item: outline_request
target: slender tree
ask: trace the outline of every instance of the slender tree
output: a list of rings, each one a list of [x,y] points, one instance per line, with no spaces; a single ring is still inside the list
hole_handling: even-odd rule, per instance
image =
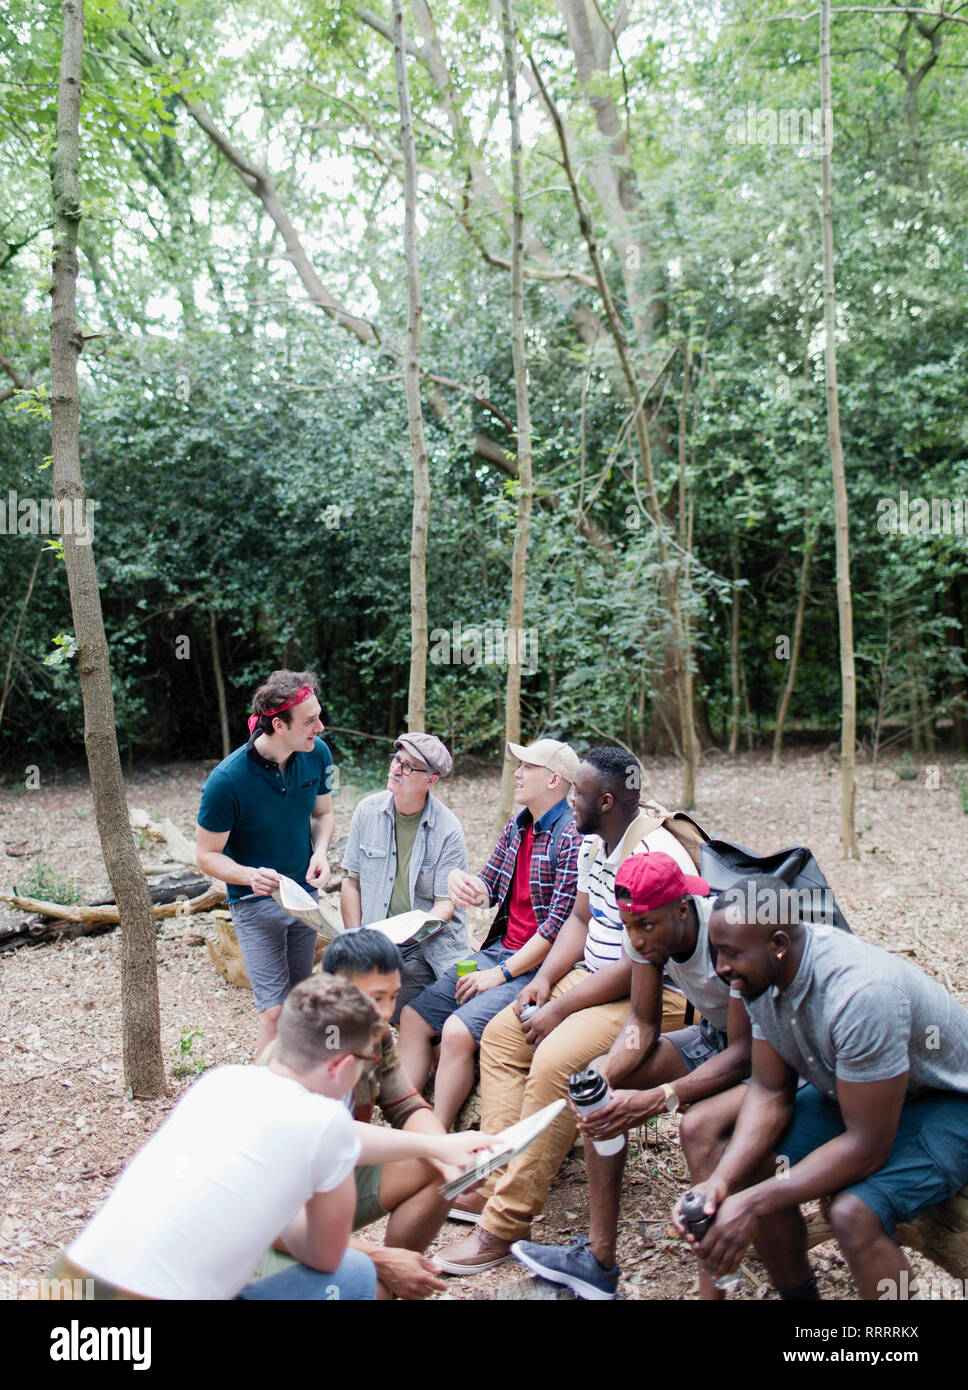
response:
[[[832,171],[833,118],[830,40],[830,0],[822,0],[820,14],[820,58],[822,130],[821,153],[825,368],[829,444],[834,486],[837,584],[842,692],[841,757],[841,837],[845,857],[859,858],[854,821],[855,787],[856,687],[854,660],[847,487],[840,427],[835,335],[836,311],[833,250]]]
[[[223,758],[228,757],[232,750],[228,718],[226,693],[221,664],[218,641],[217,616],[214,610],[209,610],[209,627],[214,679],[218,706],[222,753]]]
[[[426,711],[426,670],[428,643],[426,560],[430,504],[430,479],[423,428],[420,386],[420,329],[422,312],[416,219],[417,186],[415,153],[406,67],[406,40],[401,0],[393,0],[392,14],[394,57],[400,118],[400,133],[403,156],[405,213],[404,239],[408,312],[404,375],[413,470],[413,505],[410,559],[411,653],[408,707],[408,728],[412,731],[424,730]]]
[[[161,1049],[154,914],[130,828],[117,740],[108,646],[105,636],[90,527],[80,534],[66,526],[62,537],[80,674],[85,721],[85,743],[99,837],[110,881],[118,904],[121,928],[121,980],[124,1077],[133,1096],[152,1099],[165,1094],[165,1076]],[[84,25],[83,0],[65,0],[55,148],[50,160],[54,217],[50,351],[52,444],[54,489],[60,515],[88,515],[80,464],[77,360],[84,343],[76,318],[77,238],[80,219],[79,164],[79,131]]]
[[[520,696],[521,692],[521,644],[523,636],[526,583],[526,563],[533,493],[532,443],[523,291],[524,271],[524,230],[520,120],[517,98],[517,63],[515,59],[512,0],[502,0],[502,23],[509,120],[511,133],[512,210],[511,333],[516,396],[518,481],[516,530],[512,558],[511,593],[509,615],[509,640],[505,719],[505,742],[519,742],[521,738]],[[505,750],[501,789],[497,820],[502,826],[511,813],[515,759]]]
[[[607,280],[604,262],[589,209],[581,193],[571,156],[565,124],[533,55],[529,54],[530,68],[556,132],[562,156],[562,169],[575,206],[581,235],[585,241],[606,320],[626,385],[631,411],[631,433],[636,442],[636,472],[640,469],[644,488],[644,510],[653,527],[660,566],[662,597],[671,624],[667,658],[673,669],[682,741],[676,751],[683,759],[683,787],[680,804],[686,809],[693,805],[695,778],[701,750],[695,727],[695,713],[692,702],[691,671],[692,654],[681,601],[682,560],[672,549],[657,487],[650,436],[650,419],[647,404],[651,387],[641,388],[618,308]],[[633,476],[637,497],[639,487]]]

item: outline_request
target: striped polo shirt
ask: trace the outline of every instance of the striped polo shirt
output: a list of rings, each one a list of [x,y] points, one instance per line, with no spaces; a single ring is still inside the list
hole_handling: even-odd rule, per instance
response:
[[[637,822],[633,822],[620,843],[606,856],[604,842],[597,836],[583,837],[578,858],[578,892],[588,894],[590,915],[584,953],[584,964],[591,973],[622,958],[623,951],[622,936],[623,926],[615,899],[615,880],[618,867],[627,855],[622,852],[626,843],[634,843],[634,829]],[[634,853],[663,852],[673,858],[683,872],[694,876],[697,871],[687,851],[669,831],[660,826],[648,834],[636,847]],[[638,819],[643,824],[654,818],[642,814]]]

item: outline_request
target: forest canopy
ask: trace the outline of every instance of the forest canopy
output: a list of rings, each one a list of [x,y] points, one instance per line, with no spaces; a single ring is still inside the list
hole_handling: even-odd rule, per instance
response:
[[[88,0],[81,119],[80,325],[81,456],[113,673],[119,742],[129,761],[219,755],[215,684],[224,679],[233,743],[241,742],[251,688],[274,665],[322,672],[324,720],[338,728],[393,735],[405,720],[410,649],[409,555],[413,481],[401,363],[408,315],[402,252],[403,180],[388,8],[320,0],[214,6]],[[832,494],[825,405],[819,154],[823,141],[815,12],[776,3],[524,0],[517,7],[525,194],[525,298],[535,492],[528,556],[522,703],[523,730],[676,751],[680,734],[670,702],[669,563],[690,635],[698,731],[705,744],[772,733],[800,606],[803,632],[789,722],[833,738],[840,691]],[[832,157],[840,405],[848,488],[860,740],[891,730],[919,749],[964,742],[968,421],[968,5],[937,13],[888,5],[834,8]],[[494,754],[504,730],[504,668],[486,638],[505,629],[518,487],[510,319],[510,170],[500,14],[483,0],[407,5],[410,87],[418,175],[424,427],[430,474],[427,725],[463,753]],[[48,168],[56,117],[60,7],[10,0],[0,21],[0,499],[6,543],[0,546],[0,736],[6,764],[35,746],[64,757],[80,752],[84,729],[63,560],[29,501],[50,494],[47,343],[51,220]],[[592,236],[644,399],[661,522],[646,505],[628,392],[588,252]],[[589,226],[580,224],[543,83],[561,119]],[[365,749],[350,733],[333,744],[351,758]]]

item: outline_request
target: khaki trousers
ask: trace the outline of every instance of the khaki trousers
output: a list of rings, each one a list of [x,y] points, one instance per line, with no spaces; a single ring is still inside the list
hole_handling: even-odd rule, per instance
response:
[[[480,1053],[482,1107],[481,1130],[495,1134],[567,1094],[568,1075],[582,1069],[611,1048],[630,1010],[629,997],[572,1013],[534,1049],[527,1042],[511,1005],[491,1019],[483,1034]],[[528,1236],[531,1219],[543,1210],[548,1192],[578,1133],[572,1114],[567,1108],[508,1168],[491,1177],[481,1189],[488,1200],[479,1224],[493,1235],[509,1241]],[[683,1027],[685,996],[666,989],[663,994],[662,1032]],[[555,984],[550,997],[558,997],[589,978],[587,971],[574,969]]]

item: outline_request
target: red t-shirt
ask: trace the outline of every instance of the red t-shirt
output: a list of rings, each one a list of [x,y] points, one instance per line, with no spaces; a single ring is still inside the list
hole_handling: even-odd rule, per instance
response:
[[[538,926],[531,902],[530,889],[530,870],[534,841],[533,821],[521,835],[510,889],[508,926],[502,945],[513,952],[519,949],[537,932]]]

